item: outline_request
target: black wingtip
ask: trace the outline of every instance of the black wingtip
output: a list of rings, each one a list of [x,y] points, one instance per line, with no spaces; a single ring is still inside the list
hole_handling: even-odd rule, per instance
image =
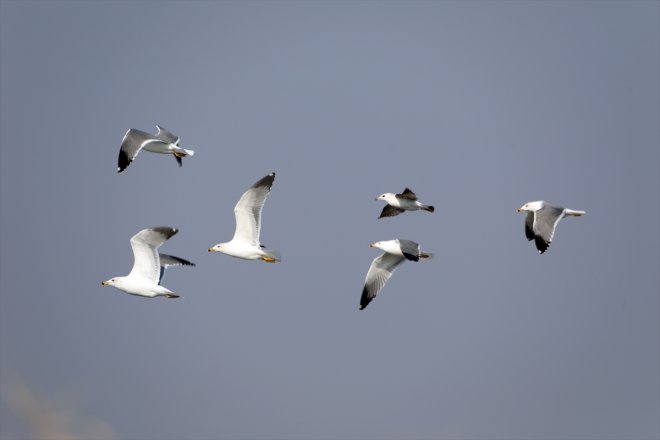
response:
[[[414,254],[406,253],[404,252],[403,254],[405,258],[411,261],[415,261],[416,263],[419,259],[419,256]]]
[[[276,173],[272,172],[259,180],[252,185],[252,188],[257,188],[262,187],[271,188],[275,178],[275,174]]]
[[[366,284],[363,288],[363,289],[360,301],[360,310],[362,310],[366,308],[373,298],[369,298],[369,295],[368,290]]]
[[[174,157],[176,160],[180,168],[181,166],[182,168],[182,157],[180,157],[176,155],[174,155]]]
[[[536,236],[535,239],[535,243],[539,254],[544,254],[542,253],[546,252],[550,245],[550,243],[545,241],[540,237]]]
[[[118,160],[118,173],[122,172],[128,167],[131,162],[131,161],[125,151],[120,149]]]
[[[435,210],[434,206],[426,206],[425,210],[429,212],[433,213]]]

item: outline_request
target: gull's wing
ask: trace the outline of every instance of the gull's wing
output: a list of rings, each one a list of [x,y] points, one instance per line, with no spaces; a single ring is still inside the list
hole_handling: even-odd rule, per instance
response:
[[[155,136],[157,138],[161,140],[170,144],[178,145],[180,138],[161,126],[156,125],[158,131]]]
[[[137,129],[129,129],[122,140],[118,160],[118,173],[124,171],[136,157],[142,148],[147,144],[151,142],[162,142],[153,135]]]
[[[141,230],[130,239],[131,246],[134,254],[134,264],[132,269],[128,276],[140,276],[151,280],[155,283],[158,283],[160,272],[160,262],[157,250],[163,243],[178,232],[177,228],[167,227],[155,227]]]
[[[189,266],[194,266],[196,264],[182,258],[166,254],[159,253],[160,267],[159,277],[158,284],[161,283],[168,266],[178,266],[182,265]]]
[[[259,245],[259,240],[261,224],[261,214],[264,204],[273,184],[275,177],[275,173],[271,173],[258,181],[247,190],[242,196],[236,205],[234,210],[236,221],[236,228],[233,240],[241,240],[255,245]]]
[[[420,254],[420,247],[418,243],[409,240],[401,239],[397,239],[400,248],[405,258],[412,261],[418,261]]]
[[[415,193],[411,190],[409,188],[405,188],[403,192],[399,194],[396,194],[396,197],[399,198],[407,199],[412,201],[416,201],[417,197]]]
[[[387,253],[382,254],[373,260],[366,276],[361,298],[360,303],[360,310],[364,309],[376,296],[391,276],[395,269],[405,260],[404,257]]]
[[[527,212],[526,218],[525,221],[525,234],[528,241],[529,241],[533,240],[535,236],[534,233],[533,229],[534,217],[535,216],[533,212]]]
[[[564,215],[564,208],[547,205],[534,212],[534,220],[533,229],[535,241],[539,253],[543,253],[548,249],[553,238],[556,226],[559,221]]]
[[[388,204],[383,209],[379,217],[378,216],[379,219],[385,217],[390,217],[398,215],[403,212],[405,212],[405,210],[392,206]]]

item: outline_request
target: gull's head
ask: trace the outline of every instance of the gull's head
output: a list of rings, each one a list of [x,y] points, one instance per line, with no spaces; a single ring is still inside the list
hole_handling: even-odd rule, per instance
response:
[[[383,242],[381,241],[377,241],[379,242],[375,242],[371,244],[370,243],[370,247],[375,248],[382,249]]]
[[[384,193],[375,198],[375,200],[382,200],[387,202],[393,198],[395,194],[391,193]]]
[[[544,202],[542,201],[532,201],[534,202],[529,202],[525,204],[519,208],[516,209],[517,212],[527,211],[530,212],[534,212],[539,210],[544,207]]]
[[[208,252],[223,252],[223,251],[225,244],[226,243],[221,243],[213,246],[208,249]]]
[[[104,281],[101,282],[101,285],[106,286],[112,286],[116,285],[117,279],[115,278],[114,278]]]

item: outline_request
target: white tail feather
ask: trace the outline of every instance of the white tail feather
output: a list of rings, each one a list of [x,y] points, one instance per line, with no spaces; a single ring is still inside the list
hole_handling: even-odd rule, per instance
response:
[[[565,209],[565,216],[581,216],[587,213],[586,212],[586,211],[573,210],[569,209]]]

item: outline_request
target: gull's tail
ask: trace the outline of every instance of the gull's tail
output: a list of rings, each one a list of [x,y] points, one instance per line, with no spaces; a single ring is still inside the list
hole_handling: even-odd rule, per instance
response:
[[[581,216],[587,213],[586,212],[586,211],[573,210],[569,209],[565,209],[564,212],[565,216]]]
[[[181,148],[177,146],[175,146],[175,148],[172,152],[179,166],[182,166],[182,158],[184,157],[193,156],[194,154],[194,150],[189,150]]]

